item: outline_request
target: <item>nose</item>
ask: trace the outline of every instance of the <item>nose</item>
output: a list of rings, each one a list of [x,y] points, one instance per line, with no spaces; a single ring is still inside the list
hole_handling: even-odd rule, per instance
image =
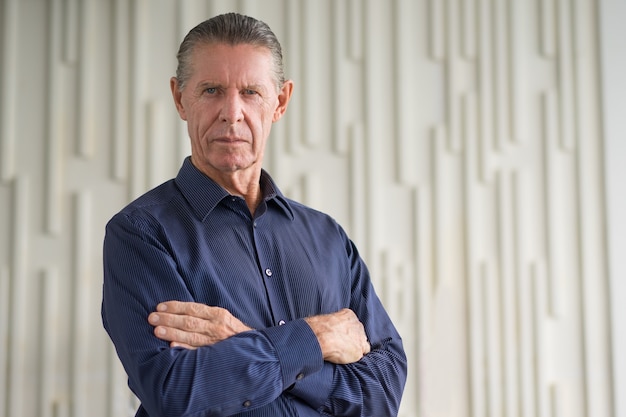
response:
[[[220,120],[230,125],[235,124],[243,120],[243,111],[241,97],[238,92],[229,92],[229,93],[224,95],[224,96],[220,113]]]

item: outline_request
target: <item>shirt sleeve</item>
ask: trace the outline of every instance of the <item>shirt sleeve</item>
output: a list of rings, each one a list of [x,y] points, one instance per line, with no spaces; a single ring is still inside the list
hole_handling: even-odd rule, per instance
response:
[[[161,235],[156,221],[144,218],[132,218],[125,214],[118,214],[107,225],[104,247],[104,277],[102,311],[103,323],[112,340],[129,379],[129,385],[150,416],[229,415],[243,412],[269,404],[304,376],[317,373],[323,366],[321,351],[313,332],[303,319],[295,320],[280,327],[244,332],[216,344],[194,350],[170,347],[168,342],[158,339],[153,333],[154,328],[147,321],[148,315],[155,310],[158,303],[169,300],[194,301],[177,271],[177,266],[167,250],[167,239]]]
[[[340,365],[325,362],[322,370],[297,382],[289,392],[305,401],[325,415],[338,416],[396,416],[398,411],[407,376],[407,361],[401,338],[375,292],[366,266],[353,243],[341,231],[351,266],[352,291],[350,307],[363,324],[368,338],[371,344],[371,351],[356,363]]]

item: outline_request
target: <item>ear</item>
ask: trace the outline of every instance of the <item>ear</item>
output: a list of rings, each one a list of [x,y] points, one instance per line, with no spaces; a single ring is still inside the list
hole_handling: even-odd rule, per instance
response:
[[[177,77],[172,77],[170,80],[170,85],[172,94],[176,108],[182,120],[187,120],[185,111],[184,107],[182,103],[182,92],[179,87],[179,83]]]
[[[293,91],[294,84],[292,80],[288,80],[284,82],[284,83],[278,95],[278,104],[274,112],[273,118],[272,122],[277,122],[283,116],[286,111],[289,102]]]

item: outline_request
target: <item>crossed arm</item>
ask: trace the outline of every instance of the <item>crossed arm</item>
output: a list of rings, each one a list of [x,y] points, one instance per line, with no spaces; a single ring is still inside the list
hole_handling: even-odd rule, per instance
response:
[[[157,311],[150,314],[148,318],[149,323],[154,326],[154,335],[162,340],[169,341],[171,347],[183,347],[189,349],[212,345],[242,332],[253,330],[231,314],[228,310],[220,307],[214,307],[192,302],[168,301],[157,305]],[[370,346],[362,324],[352,310],[343,309],[334,313],[310,317],[305,319],[317,338],[325,361],[337,364],[346,364],[359,361],[363,356],[370,352]]]

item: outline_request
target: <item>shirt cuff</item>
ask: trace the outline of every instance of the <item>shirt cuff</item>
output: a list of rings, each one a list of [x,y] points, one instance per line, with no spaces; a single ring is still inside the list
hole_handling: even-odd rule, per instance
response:
[[[280,363],[283,380],[283,389],[287,388],[322,369],[324,363],[320,346],[315,335],[310,327],[304,319],[298,319],[279,326],[272,327],[261,330],[270,341],[276,350],[278,359]]]
[[[299,381],[289,390],[289,394],[297,397],[304,401],[317,410],[320,410],[322,406],[326,403],[332,389],[333,378],[336,365],[328,362],[324,362],[323,368],[319,371]]]

